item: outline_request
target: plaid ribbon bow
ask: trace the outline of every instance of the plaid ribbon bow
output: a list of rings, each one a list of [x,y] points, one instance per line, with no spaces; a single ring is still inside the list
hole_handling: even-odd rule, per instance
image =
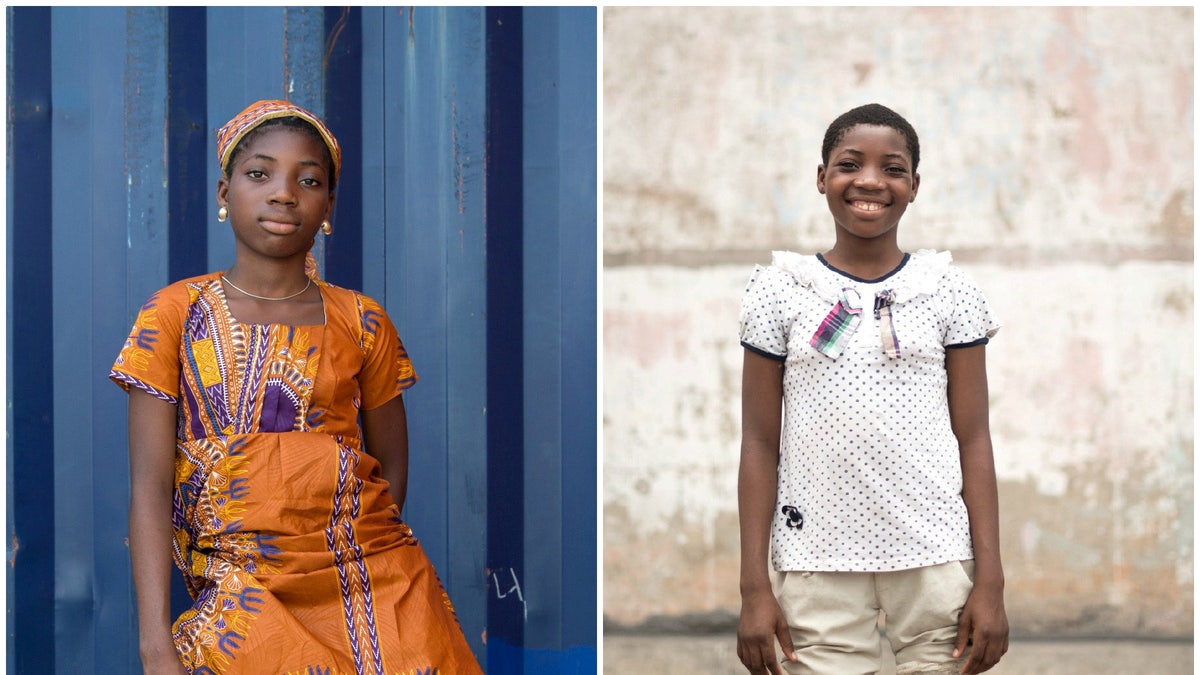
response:
[[[809,342],[816,350],[833,359],[838,358],[849,343],[860,324],[863,305],[862,298],[856,289],[847,287],[842,289],[837,303],[821,323]],[[900,358],[900,347],[892,319],[891,308],[894,302],[894,293],[891,289],[878,292],[874,301],[874,315],[879,324],[881,340],[884,352],[890,359]]]

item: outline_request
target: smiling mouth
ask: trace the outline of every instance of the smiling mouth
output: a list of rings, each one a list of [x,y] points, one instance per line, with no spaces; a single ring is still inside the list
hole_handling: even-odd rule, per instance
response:
[[[871,212],[882,210],[885,206],[885,204],[874,202],[855,200],[851,202],[851,206],[859,210]]]

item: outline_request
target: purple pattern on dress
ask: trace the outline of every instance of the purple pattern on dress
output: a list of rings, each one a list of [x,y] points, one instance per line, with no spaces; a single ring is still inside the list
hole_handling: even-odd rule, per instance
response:
[[[354,473],[358,463],[358,454],[338,437],[339,460],[337,488],[334,497],[334,508],[326,534],[327,544],[334,556],[342,597],[344,616],[357,674],[364,674],[363,657],[359,648],[359,636],[354,621],[350,582],[351,574],[357,576],[364,593],[366,628],[371,648],[370,656],[376,673],[383,673],[382,656],[378,639],[370,580],[361,548],[354,540],[353,522],[360,514],[363,483]],[[348,550],[338,547],[335,531],[343,531],[349,546]],[[350,499],[349,509],[343,505],[346,496]]]
[[[183,402],[188,408],[188,414],[187,418],[190,423],[189,430],[191,438],[204,438],[206,435],[202,419],[199,412],[200,405],[193,390],[189,387],[185,387],[183,393]]]
[[[299,408],[296,394],[288,387],[284,386],[283,380],[278,378],[271,378],[266,383],[264,389],[262,409],[260,414],[259,431],[266,432],[285,432],[294,430]]]
[[[109,376],[110,378],[147,393],[159,399],[172,404],[177,404],[177,399],[173,396],[139,380],[123,373],[111,369]]]

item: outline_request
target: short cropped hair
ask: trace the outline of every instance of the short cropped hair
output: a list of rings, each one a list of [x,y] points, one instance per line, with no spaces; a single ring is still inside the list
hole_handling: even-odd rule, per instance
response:
[[[919,161],[919,141],[916,131],[906,119],[894,111],[880,104],[872,103],[849,110],[838,117],[831,123],[826,131],[822,146],[822,161],[827,165],[833,149],[850,129],[861,124],[890,127],[905,137],[907,148],[912,158],[912,172],[916,172]]]

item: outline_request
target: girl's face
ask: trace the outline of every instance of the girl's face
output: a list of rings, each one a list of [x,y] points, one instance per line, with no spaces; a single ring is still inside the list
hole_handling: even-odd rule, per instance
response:
[[[221,178],[218,185],[218,204],[227,207],[230,221],[238,247],[239,256],[249,253],[274,258],[302,255],[308,251],[321,224],[330,216],[333,202],[329,187],[330,171],[326,158],[327,150],[321,142],[303,131],[284,127],[271,127],[253,135],[244,147],[240,148],[229,170],[229,179]]]
[[[839,233],[862,239],[873,239],[886,235],[894,236],[897,226],[909,203],[915,200],[920,176],[911,170],[912,161],[904,136],[891,127],[860,124],[848,130],[830,153],[829,165],[818,165],[818,191],[825,195]]]

